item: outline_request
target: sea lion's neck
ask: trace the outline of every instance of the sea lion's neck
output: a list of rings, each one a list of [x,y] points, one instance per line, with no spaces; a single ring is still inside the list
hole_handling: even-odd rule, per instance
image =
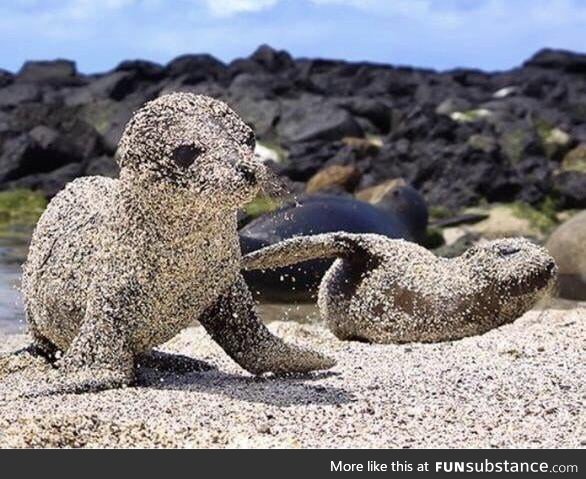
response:
[[[161,238],[185,238],[186,240],[190,237],[224,234],[233,229],[235,234],[237,224],[235,211],[225,211],[220,214],[214,209],[214,205],[200,205],[189,195],[181,195],[164,185],[154,185],[148,188],[125,181],[120,180],[118,191],[119,213],[127,219],[126,224],[130,229],[134,226],[147,229]]]

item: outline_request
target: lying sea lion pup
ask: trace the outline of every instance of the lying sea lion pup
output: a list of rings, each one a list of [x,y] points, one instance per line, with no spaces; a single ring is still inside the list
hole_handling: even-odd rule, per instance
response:
[[[44,392],[75,392],[111,388],[132,382],[136,363],[146,364],[163,355],[151,354],[152,348],[167,341],[197,319],[220,346],[243,368],[255,374],[301,372],[332,367],[333,361],[317,353],[287,344],[270,333],[255,315],[253,300],[239,270],[241,258],[237,233],[237,209],[255,197],[268,172],[254,157],[254,132],[224,103],[205,96],[176,92],[151,101],[137,111],[127,125],[119,146],[120,179],[89,177],[75,180],[53,199],[36,226],[22,278],[27,320],[35,344],[15,357],[0,359],[0,373],[27,363],[23,356],[62,357],[55,363],[56,369]],[[174,360],[167,358],[167,367],[174,368]]]
[[[440,258],[417,244],[371,234],[333,233],[293,238],[246,255],[243,259],[243,267],[250,270],[280,267],[316,258],[334,257],[338,258],[326,273],[319,287],[318,302],[321,315],[333,333],[340,339],[359,340],[376,343],[429,342],[452,340],[479,334],[514,320],[530,309],[547,290],[553,286],[557,270],[554,260],[543,248],[521,238],[496,240],[473,247],[459,257],[450,259]]]

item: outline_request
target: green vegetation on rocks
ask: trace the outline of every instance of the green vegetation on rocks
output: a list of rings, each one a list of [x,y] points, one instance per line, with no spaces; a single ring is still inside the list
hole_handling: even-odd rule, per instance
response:
[[[505,154],[513,164],[518,163],[522,158],[524,148],[527,134],[523,129],[517,129],[508,132],[503,135],[501,141],[501,146]]]
[[[564,158],[561,167],[562,171],[573,171],[577,172],[586,173],[586,144],[582,143],[567,153]]]
[[[245,204],[244,210],[249,217],[255,218],[264,214],[275,210],[279,208],[281,204],[278,200],[269,197],[263,196],[259,196],[253,200],[246,205]]]
[[[34,224],[38,219],[47,205],[47,200],[41,193],[23,189],[16,189],[7,191],[0,192],[0,224]]]
[[[571,137],[564,131],[559,128],[552,126],[548,123],[542,120],[537,120],[535,123],[535,127],[546,155],[549,159],[554,159],[567,150],[571,142]]]
[[[556,216],[556,204],[555,200],[548,196],[543,202],[536,207],[533,207],[525,203],[517,202],[511,204],[511,208],[514,215],[527,220],[531,226],[543,233],[548,233],[556,227],[558,223]]]

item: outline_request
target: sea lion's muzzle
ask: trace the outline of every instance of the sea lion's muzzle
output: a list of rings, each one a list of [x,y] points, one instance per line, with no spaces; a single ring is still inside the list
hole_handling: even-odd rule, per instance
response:
[[[257,183],[257,178],[256,171],[249,165],[245,163],[238,163],[235,167],[236,169],[241,175],[249,184],[253,185]]]
[[[543,267],[519,280],[507,283],[507,294],[512,297],[524,295],[530,292],[536,292],[548,287],[555,278],[557,274],[557,266],[553,260],[549,260]]]

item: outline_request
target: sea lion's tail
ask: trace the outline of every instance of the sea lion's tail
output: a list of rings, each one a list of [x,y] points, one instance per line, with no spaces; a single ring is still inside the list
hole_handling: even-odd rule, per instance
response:
[[[249,253],[242,258],[242,269],[249,270],[269,269],[283,267],[302,262],[317,259],[344,257],[349,257],[359,252],[365,252],[372,254],[370,246],[372,240],[376,238],[385,238],[378,235],[370,234],[355,234],[340,232],[295,237]]]

